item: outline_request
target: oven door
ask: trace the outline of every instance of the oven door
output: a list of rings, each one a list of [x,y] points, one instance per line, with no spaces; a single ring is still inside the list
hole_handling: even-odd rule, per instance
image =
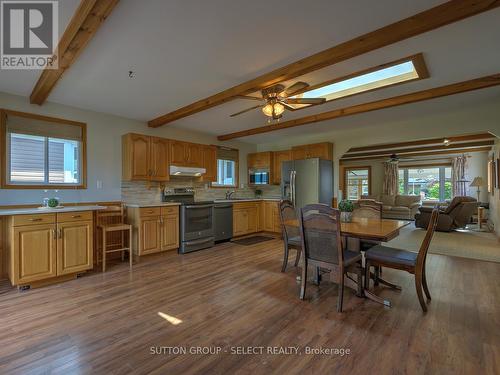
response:
[[[196,240],[208,237],[213,237],[214,234],[213,229],[214,206],[212,204],[200,205],[191,205],[187,205],[181,206],[181,241],[187,241]]]

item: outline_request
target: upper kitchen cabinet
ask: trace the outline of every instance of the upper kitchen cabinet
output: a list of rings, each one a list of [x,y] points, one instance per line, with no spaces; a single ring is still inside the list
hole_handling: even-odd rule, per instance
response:
[[[206,170],[206,172],[203,176],[203,181],[216,182],[217,180],[217,150],[216,146],[206,145],[208,146],[203,146],[202,150],[203,166]]]
[[[292,147],[292,160],[298,160],[316,158],[327,160],[333,160],[333,144],[328,142],[321,143],[304,145]]]
[[[278,151],[273,153],[273,170],[272,183],[274,184],[278,184],[278,186],[281,182],[281,166],[282,162],[291,160],[291,151],[289,150],[286,150],[282,151]]]
[[[124,180],[159,181],[167,181],[169,178],[168,168],[169,170],[169,140],[161,138],[129,133],[122,136],[122,175]]]
[[[256,153],[251,153],[247,155],[247,167],[249,168],[260,169],[271,169],[273,166],[273,153],[271,152],[260,152]]]
[[[170,154],[171,164],[176,166],[193,167],[203,167],[203,149],[204,145],[174,140],[170,140],[170,148],[171,152]]]

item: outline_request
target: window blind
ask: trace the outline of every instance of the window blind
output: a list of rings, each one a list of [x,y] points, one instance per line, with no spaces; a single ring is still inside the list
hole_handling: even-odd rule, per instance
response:
[[[62,124],[54,122],[45,121],[17,116],[12,115],[8,115],[6,125],[7,133],[11,133],[32,135],[81,141],[83,140],[82,126],[67,124]]]
[[[233,161],[238,162],[239,154],[238,150],[226,147],[218,146],[217,149],[217,159],[229,160]]]

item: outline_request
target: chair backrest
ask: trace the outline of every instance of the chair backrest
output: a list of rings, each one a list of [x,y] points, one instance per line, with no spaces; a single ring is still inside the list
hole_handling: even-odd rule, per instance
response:
[[[476,211],[478,206],[478,202],[474,199],[473,201],[462,202],[452,210],[449,214],[453,221],[455,227],[465,227],[470,221],[472,216]]]
[[[430,220],[428,225],[426,234],[422,243],[419,250],[417,258],[417,267],[423,267],[427,254],[434,232],[437,225],[439,214],[439,210],[436,208],[432,211]]]
[[[125,221],[125,213],[123,205],[111,205],[107,206],[105,210],[101,210],[97,211],[97,225],[118,224],[123,224]]]
[[[459,209],[461,204],[467,202],[476,202],[478,201],[474,198],[465,196],[457,196],[452,199],[452,200],[444,212],[446,214],[450,214],[455,210]]]
[[[343,259],[342,242],[340,232],[340,211],[323,204],[311,204],[305,206],[301,209],[299,217],[302,245],[305,254],[305,258],[313,260],[336,264],[343,264]]]
[[[300,230],[298,224],[296,211],[293,205],[290,201],[286,200],[281,200],[279,206],[279,210],[281,226],[282,231],[285,242],[286,242],[291,238],[300,236]]]
[[[353,218],[357,218],[380,219],[382,218],[382,204],[372,199],[359,199],[354,205],[354,209],[352,214]]]

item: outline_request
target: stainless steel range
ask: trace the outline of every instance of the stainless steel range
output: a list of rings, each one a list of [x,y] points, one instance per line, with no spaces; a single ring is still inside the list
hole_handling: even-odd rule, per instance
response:
[[[179,253],[185,253],[211,247],[214,246],[214,201],[195,201],[193,188],[181,188],[169,189],[165,188],[161,199],[165,202],[176,202],[181,204],[180,209],[180,244]]]

